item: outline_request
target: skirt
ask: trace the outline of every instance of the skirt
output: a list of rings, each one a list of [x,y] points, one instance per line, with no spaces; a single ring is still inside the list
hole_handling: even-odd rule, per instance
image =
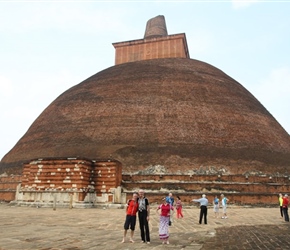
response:
[[[167,240],[169,237],[169,221],[170,217],[162,216],[160,216],[159,233],[160,240]]]

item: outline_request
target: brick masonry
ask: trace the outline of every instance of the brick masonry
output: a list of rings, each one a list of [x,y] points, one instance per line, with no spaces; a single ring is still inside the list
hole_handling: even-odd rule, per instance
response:
[[[0,176],[0,201],[11,201],[15,199],[15,195],[17,188],[17,186],[21,183],[21,179],[22,179],[21,175],[12,175],[8,176]]]
[[[124,63],[159,58],[189,58],[189,54],[185,35],[183,32],[182,34],[178,34],[161,37],[146,39],[142,39],[123,42],[113,43],[113,45],[115,48],[115,65]]]
[[[107,195],[110,199],[106,201],[114,202],[114,190],[121,185],[122,173],[122,165],[117,161],[113,161],[109,160],[99,161],[84,159],[68,158],[66,159],[40,159],[31,161],[28,163],[24,164],[21,187],[20,190],[21,195],[18,196],[18,199],[24,202],[39,201],[51,201],[53,197],[51,194],[56,193],[58,194],[58,199],[67,202],[69,201],[69,194],[74,194],[74,201],[79,202],[85,201],[87,194],[91,195],[102,196]]]
[[[179,195],[185,203],[190,203],[193,197],[200,197],[203,193],[207,195],[210,201],[212,201],[215,195],[225,194],[234,204],[250,204],[277,205],[277,198],[279,193],[287,193],[290,189],[290,182],[289,178],[284,176],[278,177],[267,176],[263,175],[257,176],[229,175],[169,175],[165,174],[153,175],[123,175],[122,185],[130,197],[131,193],[139,189],[144,189],[147,195],[151,197],[151,201],[159,203],[169,192],[173,193],[175,197]]]
[[[67,193],[78,193],[77,201],[84,201],[87,192],[94,193],[98,197],[107,194],[107,202],[114,203],[113,192],[118,186],[122,186],[122,192],[129,198],[133,192],[142,188],[150,198],[152,202],[158,202],[170,192],[174,192],[174,196],[180,195],[185,203],[190,203],[193,198],[199,196],[203,193],[207,194],[208,198],[212,200],[214,196],[223,193],[235,204],[260,204],[277,205],[277,197],[279,193],[287,193],[290,189],[290,182],[288,177],[274,177],[262,175],[258,176],[228,175],[177,175],[159,174],[143,175],[121,174],[121,163],[114,161],[104,161],[94,162],[94,166],[90,160],[51,160],[33,161],[29,164],[26,164],[23,171],[23,176],[8,176],[0,178],[0,201],[10,201],[15,200],[15,193],[19,184],[21,183],[20,192],[28,194],[26,201],[39,200],[39,196],[32,196],[31,194],[41,194],[45,197],[44,193],[58,192]]]

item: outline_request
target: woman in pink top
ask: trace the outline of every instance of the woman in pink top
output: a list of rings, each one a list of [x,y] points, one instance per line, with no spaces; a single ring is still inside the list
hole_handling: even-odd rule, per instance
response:
[[[182,204],[181,200],[179,196],[177,196],[176,207],[177,215],[177,219],[182,218],[183,218],[182,209]]]
[[[171,206],[169,202],[166,201],[166,199],[164,199],[164,203],[159,206],[158,207],[156,211],[160,210],[160,215],[159,232],[159,236],[161,241],[162,239],[162,244],[169,244],[169,229],[170,211],[175,209]]]

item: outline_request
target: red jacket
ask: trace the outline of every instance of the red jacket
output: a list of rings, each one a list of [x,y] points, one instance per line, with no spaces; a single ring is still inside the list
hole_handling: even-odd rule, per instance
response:
[[[129,200],[127,204],[128,204],[127,211],[127,215],[136,216],[136,214],[138,210],[138,201],[130,200]]]
[[[288,207],[289,202],[288,197],[283,197],[283,200],[282,207]]]
[[[161,204],[159,207],[160,210],[161,208],[161,214],[159,215],[163,216],[168,217],[170,216],[170,210],[173,210],[173,208],[168,202],[165,206],[165,204]]]

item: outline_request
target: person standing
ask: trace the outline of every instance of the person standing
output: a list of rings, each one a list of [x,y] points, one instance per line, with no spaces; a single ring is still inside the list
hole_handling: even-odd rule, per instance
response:
[[[203,223],[202,222],[202,218],[204,218],[204,224],[207,224],[207,214],[208,198],[207,200],[205,193],[204,195],[203,193],[202,198],[198,199],[194,199],[191,201],[195,202],[199,202],[200,204],[200,213],[199,224]]]
[[[279,199],[280,213],[282,219],[283,217],[283,196],[280,192],[279,196],[278,201]]]
[[[215,218],[218,218],[219,214],[219,200],[217,196],[218,195],[216,195],[213,201],[213,209],[215,214]]]
[[[157,207],[156,213],[159,209],[160,210],[160,214],[159,231],[159,235],[161,241],[162,239],[162,244],[169,244],[169,227],[170,211],[172,211],[174,210],[173,206],[170,205],[169,200],[165,199],[164,198],[164,203]]]
[[[223,211],[223,214],[222,219],[226,219],[228,218],[227,215],[227,204],[229,200],[230,199],[226,198],[222,193],[221,195],[221,199]]]
[[[124,225],[124,234],[123,238],[122,243],[124,243],[126,239],[127,231],[129,228],[130,226],[131,231],[130,242],[133,243],[133,238],[136,222],[136,214],[138,211],[138,200],[137,202],[138,195],[137,193],[133,193],[133,195],[132,199],[127,201],[126,218]]]
[[[167,200],[168,202],[172,207],[174,204],[174,199],[172,193],[170,192],[166,198],[166,202]]]
[[[171,206],[172,208],[174,205],[174,199],[172,194],[171,191],[165,199]],[[169,211],[171,211],[170,214],[169,225],[171,226],[173,221],[172,210]]]
[[[182,204],[181,200],[179,196],[177,196],[176,207],[177,215],[177,219],[182,218],[183,218],[182,209]]]
[[[289,222],[289,218],[288,209],[289,201],[288,196],[286,193],[283,198],[283,201],[282,206],[283,210],[284,218],[286,222]]]
[[[138,206],[139,208],[138,214],[140,230],[141,235],[141,239],[143,243],[147,242],[147,244],[150,244],[150,237],[149,224],[150,208],[148,199],[144,196],[144,190],[139,190]]]

